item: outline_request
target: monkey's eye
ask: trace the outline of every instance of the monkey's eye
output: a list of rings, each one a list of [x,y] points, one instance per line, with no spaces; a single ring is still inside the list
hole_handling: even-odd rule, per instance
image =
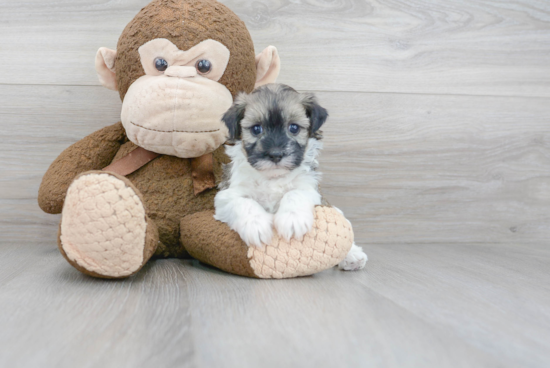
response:
[[[254,136],[256,136],[260,135],[263,131],[263,129],[261,125],[256,125],[252,127],[251,126],[251,131]]]
[[[212,68],[212,65],[210,61],[206,60],[199,60],[196,64],[196,69],[202,74],[206,74],[210,72]]]
[[[289,126],[289,130],[291,134],[298,134],[300,130],[300,127],[296,124],[290,124]]]
[[[157,58],[154,60],[155,66],[155,68],[159,71],[164,72],[168,67],[168,63],[165,59],[161,58]]]

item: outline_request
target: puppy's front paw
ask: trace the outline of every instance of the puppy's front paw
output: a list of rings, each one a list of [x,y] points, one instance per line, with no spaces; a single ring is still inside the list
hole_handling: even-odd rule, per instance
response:
[[[276,214],[274,219],[275,227],[279,235],[288,241],[294,236],[298,240],[302,239],[304,235],[310,231],[313,225],[314,219],[313,211],[307,210],[297,210],[293,211],[281,211]]]
[[[367,255],[363,252],[362,248],[357,246],[358,245],[353,244],[352,247],[344,260],[339,264],[339,268],[346,271],[354,271],[359,270],[364,268],[368,259]]]
[[[266,213],[264,217],[264,215],[251,216],[240,225],[239,224],[238,232],[242,240],[249,246],[263,247],[263,244],[270,244],[273,234],[272,225],[273,227],[273,219],[272,215]]]

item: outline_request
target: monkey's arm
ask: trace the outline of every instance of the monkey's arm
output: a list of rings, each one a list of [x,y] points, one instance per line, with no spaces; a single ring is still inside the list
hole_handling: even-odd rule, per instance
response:
[[[39,189],[38,198],[38,202],[41,209],[46,213],[55,214],[61,213],[65,197],[69,186],[75,177],[81,173],[91,170],[100,170],[109,165],[112,161],[119,149],[126,139],[125,130],[120,122],[95,132],[72,145],[62,152],[51,165],[43,178]]]

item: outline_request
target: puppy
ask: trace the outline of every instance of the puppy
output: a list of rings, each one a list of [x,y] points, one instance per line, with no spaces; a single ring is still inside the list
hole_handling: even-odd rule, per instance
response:
[[[274,226],[280,236],[288,240],[293,237],[300,239],[312,228],[314,220],[314,207],[323,203],[318,186],[321,175],[317,170],[318,164],[317,158],[322,147],[320,129],[328,117],[327,110],[320,106],[313,94],[300,94],[289,86],[278,84],[269,84],[256,89],[250,94],[240,94],[233,105],[222,118],[229,130],[230,142],[235,142],[233,146],[226,146],[226,151],[232,162],[224,167],[224,178],[215,199],[215,219],[226,223],[239,234],[247,245],[260,247],[271,242]],[[361,248],[354,244],[345,260],[341,262],[340,268],[347,270],[356,270],[364,267],[368,258]]]

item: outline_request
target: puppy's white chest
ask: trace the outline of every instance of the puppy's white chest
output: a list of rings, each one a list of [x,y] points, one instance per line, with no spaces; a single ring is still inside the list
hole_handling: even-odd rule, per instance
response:
[[[286,193],[294,189],[294,185],[291,183],[283,183],[276,181],[263,181],[261,182],[254,182],[253,189],[250,193],[251,198],[258,202],[267,212],[272,213],[276,213],[278,209],[280,201]]]

